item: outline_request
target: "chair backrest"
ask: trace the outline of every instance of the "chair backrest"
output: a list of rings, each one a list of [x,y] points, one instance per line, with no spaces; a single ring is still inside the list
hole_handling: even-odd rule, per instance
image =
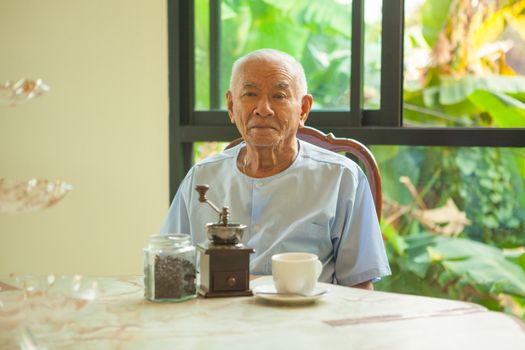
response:
[[[381,219],[382,199],[382,183],[380,171],[376,161],[370,150],[363,144],[353,139],[347,138],[337,138],[332,133],[326,134],[312,127],[303,127],[298,130],[297,137],[302,140],[334,152],[344,152],[352,155],[363,164],[367,175],[375,205],[377,215],[379,220]],[[233,147],[242,142],[242,138],[238,138],[227,145],[226,149]]]

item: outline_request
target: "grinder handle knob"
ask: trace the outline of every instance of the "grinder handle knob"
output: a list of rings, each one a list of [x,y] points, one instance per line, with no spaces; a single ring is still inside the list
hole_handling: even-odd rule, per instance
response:
[[[219,214],[222,215],[221,211],[211,202],[206,198],[206,193],[209,189],[209,185],[205,184],[201,184],[203,185],[196,185],[195,189],[199,194],[199,201],[203,203],[208,203],[213,210]]]
[[[196,188],[194,188],[198,191],[199,195],[199,201],[205,203],[203,202],[207,202],[206,193],[209,189],[209,185],[196,185]]]

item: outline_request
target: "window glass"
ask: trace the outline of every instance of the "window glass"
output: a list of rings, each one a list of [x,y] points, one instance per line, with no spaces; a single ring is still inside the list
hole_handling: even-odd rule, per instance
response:
[[[193,142],[193,164],[194,164],[210,156],[221,152],[225,149],[228,144],[227,142],[208,142],[203,141],[199,142]]]
[[[404,79],[404,125],[414,127],[442,126],[461,127],[497,127],[502,128],[525,127],[525,13],[525,0],[502,1],[488,0],[454,1],[450,0],[405,0]]]
[[[525,246],[525,148],[455,147],[391,146],[370,146],[380,167],[383,180],[383,197],[384,201],[383,222],[392,224],[402,235],[411,235],[419,229],[429,230],[437,234],[460,236],[504,247],[517,246]],[[447,208],[446,215],[427,221],[421,219],[422,210]]]
[[[209,0],[195,0],[195,69],[195,110],[210,110],[210,55],[209,42],[210,36],[209,15]]]
[[[524,317],[525,295],[525,277],[524,273],[525,251],[525,148],[450,147],[373,146],[372,150],[378,161],[383,180],[383,205],[381,225],[393,274],[376,285],[374,289],[474,301],[495,310],[511,312],[520,317]]]
[[[229,74],[233,62],[236,58],[256,49],[268,47],[284,51],[301,61],[305,69],[309,85],[308,90],[314,97],[314,108],[349,109],[351,22],[351,4],[337,1],[315,1],[277,1],[223,1],[223,7],[232,11],[233,16],[227,19],[223,17],[221,39],[222,59],[222,72],[229,72],[221,77],[223,91],[227,89]]]
[[[235,59],[251,51],[262,48],[273,48],[289,53],[303,64],[308,82],[308,90],[314,97],[314,108],[333,109],[349,109],[351,22],[351,3],[344,1],[311,0],[307,1],[283,0],[248,1],[223,0],[221,9],[222,13],[221,30],[221,89],[223,93],[228,89],[231,67]]]
[[[351,32],[352,0],[310,0],[306,1],[284,0],[266,0],[262,1],[240,0],[222,0],[220,4],[220,58],[220,70],[214,73],[219,76],[220,84],[221,108],[225,109],[224,95],[229,86],[229,79],[232,65],[235,59],[251,51],[262,48],[274,48],[288,53],[300,60],[304,67],[307,76],[309,92],[315,97],[313,109],[334,110],[350,110],[351,51]],[[364,97],[364,107],[377,108],[379,104],[381,12],[382,0],[367,0],[365,6],[365,28]],[[210,108],[210,87],[209,64],[210,60],[209,25],[209,0],[199,0],[195,2],[196,54],[196,110],[206,110]]]
[[[382,0],[366,0],[364,9],[365,13],[364,62],[363,70],[364,80],[363,105],[365,109],[380,109],[380,88],[381,60],[381,55],[382,15]]]

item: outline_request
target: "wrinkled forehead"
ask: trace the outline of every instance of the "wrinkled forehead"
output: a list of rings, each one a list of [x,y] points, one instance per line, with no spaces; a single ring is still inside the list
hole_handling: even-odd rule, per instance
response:
[[[267,87],[286,89],[286,88],[297,89],[298,85],[298,69],[292,63],[277,59],[259,58],[245,59],[237,65],[232,73],[232,89],[239,89],[245,87],[256,87],[260,88]]]

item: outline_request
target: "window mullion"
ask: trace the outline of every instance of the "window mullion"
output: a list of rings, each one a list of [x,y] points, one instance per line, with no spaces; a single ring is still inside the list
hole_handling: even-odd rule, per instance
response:
[[[170,136],[169,143],[169,156],[170,172],[169,176],[170,188],[170,202],[191,164],[192,154],[192,143],[183,141],[180,133],[183,126],[192,124],[192,112],[194,108],[195,92],[194,61],[194,1],[186,1],[168,0],[167,4],[168,18],[168,41],[169,61],[168,65],[169,79],[169,132]]]
[[[351,79],[350,83],[351,89],[351,94],[350,105],[351,117],[349,123],[350,126],[361,126],[362,122],[363,94],[363,82],[364,40],[364,0],[353,0],[352,5],[352,28],[351,57]]]
[[[403,84],[402,80],[403,74],[403,38],[404,16],[404,0],[383,0],[382,17],[381,83],[380,102],[381,115],[379,119],[373,121],[373,125],[388,126],[402,126],[402,103],[403,97],[402,88]]]
[[[192,124],[192,112],[195,107],[195,55],[194,24],[195,10],[194,1],[182,1],[179,5],[181,11],[179,15],[180,32],[185,34],[179,36],[180,40],[180,64],[179,71],[181,82],[180,87],[180,119],[181,125],[188,124]]]
[[[220,58],[221,36],[221,13],[220,8],[221,4],[221,0],[210,0],[209,37],[209,47],[210,51],[209,55],[210,59],[210,106],[212,110],[220,109],[221,103],[220,82],[221,78],[220,73]]]

